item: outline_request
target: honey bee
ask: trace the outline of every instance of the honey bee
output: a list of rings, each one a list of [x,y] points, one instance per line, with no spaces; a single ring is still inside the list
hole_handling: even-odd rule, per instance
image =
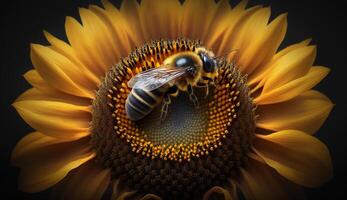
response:
[[[129,80],[128,85],[132,89],[126,100],[125,110],[128,118],[133,121],[136,121],[141,119],[148,115],[157,105],[163,102],[161,110],[161,122],[166,118],[168,111],[168,107],[171,102],[171,97],[177,96],[179,91],[183,91],[188,93],[190,101],[194,104],[195,108],[199,107],[198,97],[194,94],[193,87],[202,87],[206,88],[206,97],[209,92],[209,84],[214,82],[214,78],[218,76],[217,64],[214,53],[202,47],[198,47],[193,51],[188,51],[180,52],[170,56],[164,60],[162,65],[139,73]]]

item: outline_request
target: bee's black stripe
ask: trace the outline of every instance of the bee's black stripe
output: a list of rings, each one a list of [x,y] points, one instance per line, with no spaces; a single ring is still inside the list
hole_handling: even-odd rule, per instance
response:
[[[204,76],[202,78],[203,80],[207,80],[212,81],[214,79]]]
[[[151,107],[150,107],[143,102],[144,101],[140,96],[136,97],[132,94],[128,96],[128,99],[129,103],[140,111],[144,113],[147,113],[151,111]]]
[[[131,120],[135,120],[135,121],[140,119],[143,118],[144,114],[140,112],[133,107],[132,106],[131,104],[127,103],[126,106],[125,110],[126,110],[127,115]]]
[[[175,94],[178,90],[178,87],[175,85],[174,85],[168,89],[167,93],[171,94]]]
[[[158,100],[155,99],[147,93],[151,93],[149,92],[147,92],[143,90],[135,88],[133,92],[138,96],[140,97],[146,102],[150,105],[152,105],[156,104]]]
[[[162,97],[163,96],[163,92],[159,91],[159,89],[156,89],[150,92],[155,95],[157,97]]]
[[[197,86],[206,86],[206,83],[200,82],[199,83],[198,81]]]

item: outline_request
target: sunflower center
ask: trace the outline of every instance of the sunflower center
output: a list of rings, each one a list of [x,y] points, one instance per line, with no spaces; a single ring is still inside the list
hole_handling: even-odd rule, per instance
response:
[[[146,117],[137,124],[146,134],[143,138],[147,138],[149,142],[150,141],[156,146],[160,145],[165,144],[173,146],[178,144],[187,145],[199,142],[203,140],[202,136],[203,137],[207,131],[208,116],[207,116],[206,112],[208,112],[208,101],[202,97],[201,92],[197,95],[200,100],[199,102],[202,108],[195,109],[186,93],[180,93],[177,97],[173,99],[169,109],[167,118],[162,122],[160,122],[161,109],[159,105]]]
[[[131,90],[126,83],[135,75],[140,72],[160,65],[166,57],[182,51],[192,51],[201,45],[197,42],[183,39],[157,41],[147,44],[133,52],[129,57],[123,59],[107,73],[105,79],[98,92],[97,98],[93,101],[92,143],[97,153],[97,159],[106,167],[112,168],[113,178],[122,178],[128,186],[147,193],[171,195],[189,198],[193,191],[199,192],[215,185],[224,185],[227,181],[226,177],[230,177],[237,172],[239,167],[245,164],[254,131],[254,120],[253,105],[248,95],[248,89],[244,80],[240,75],[236,67],[231,64],[225,64],[219,67],[219,74],[214,86],[209,87],[209,93],[207,97],[205,89],[194,88],[194,92],[197,96],[199,101],[199,108],[195,108],[186,92],[180,92],[178,96],[172,99],[167,117],[164,122],[160,123],[161,105],[155,107],[148,116],[136,122],[129,120],[125,111],[125,102]]]

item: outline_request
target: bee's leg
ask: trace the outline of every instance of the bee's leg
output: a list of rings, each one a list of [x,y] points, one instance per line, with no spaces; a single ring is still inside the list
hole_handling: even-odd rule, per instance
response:
[[[199,108],[199,104],[197,96],[194,94],[193,89],[191,85],[189,85],[187,89],[189,95],[190,101],[192,101],[195,107],[195,108]]]
[[[206,92],[206,94],[205,98],[207,98],[209,94],[209,87],[208,83],[198,83],[196,86],[196,87],[201,88],[205,88]]]
[[[205,85],[206,89],[206,94],[205,98],[207,98],[209,94],[209,85],[207,84]]]
[[[179,91],[177,86],[175,85],[172,86],[168,89],[167,94],[168,94],[173,97],[176,97],[177,96]]]
[[[167,116],[168,111],[168,107],[171,102],[171,99],[169,94],[165,94],[163,101],[163,103],[161,111],[161,115],[160,117],[161,123],[164,121]]]
[[[213,81],[210,81],[210,84],[215,87],[216,87],[216,83],[215,80],[216,82],[215,78]]]

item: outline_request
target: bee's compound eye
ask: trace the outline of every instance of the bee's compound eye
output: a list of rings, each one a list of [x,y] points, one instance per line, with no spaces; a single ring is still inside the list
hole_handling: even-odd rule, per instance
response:
[[[207,56],[203,54],[201,55],[203,62],[203,67],[206,72],[214,72],[216,67],[216,63],[214,59],[212,59]]]

